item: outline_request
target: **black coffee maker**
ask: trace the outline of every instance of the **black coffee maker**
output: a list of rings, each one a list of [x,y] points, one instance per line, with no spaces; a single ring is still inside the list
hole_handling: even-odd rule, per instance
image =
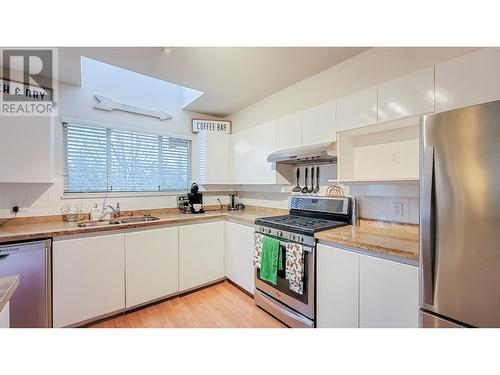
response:
[[[191,191],[188,195],[189,202],[191,207],[191,213],[197,214],[204,213],[203,206],[203,198],[202,193],[199,193],[199,188],[197,184],[193,183],[191,187]]]

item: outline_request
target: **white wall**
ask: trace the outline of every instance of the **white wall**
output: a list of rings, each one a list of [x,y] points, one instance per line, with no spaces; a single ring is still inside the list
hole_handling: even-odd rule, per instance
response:
[[[463,55],[479,49],[477,48],[371,48],[365,52],[295,84],[233,114],[227,117],[233,121],[233,128],[235,132],[273,120],[357,91],[377,84]]]

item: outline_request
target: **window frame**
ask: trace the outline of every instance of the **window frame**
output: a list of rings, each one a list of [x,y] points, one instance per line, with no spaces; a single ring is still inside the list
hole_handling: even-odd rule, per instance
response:
[[[180,133],[164,131],[160,131],[156,129],[147,129],[142,127],[126,125],[120,125],[112,123],[106,123],[76,118],[65,116],[61,116],[60,126],[61,134],[62,172],[63,193],[61,199],[95,198],[108,197],[133,197],[175,196],[186,191],[189,187],[182,190],[127,191],[118,191],[114,190],[82,192],[77,192],[65,191],[66,187],[67,154],[66,153],[64,130],[64,124],[71,123],[77,125],[97,127],[126,131],[135,132],[162,137],[169,137],[189,141],[190,143],[190,170],[191,174],[188,184],[193,181],[194,175],[194,138],[190,133],[189,135]]]

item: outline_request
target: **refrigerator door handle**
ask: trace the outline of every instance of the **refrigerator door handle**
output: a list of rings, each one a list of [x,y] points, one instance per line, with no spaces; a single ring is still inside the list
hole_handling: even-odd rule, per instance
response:
[[[434,207],[434,147],[430,146],[424,146],[424,152],[421,200],[422,198],[422,203],[421,208],[421,255],[422,289],[423,304],[433,305],[434,297],[434,286],[435,282],[434,278],[435,254],[435,230]]]

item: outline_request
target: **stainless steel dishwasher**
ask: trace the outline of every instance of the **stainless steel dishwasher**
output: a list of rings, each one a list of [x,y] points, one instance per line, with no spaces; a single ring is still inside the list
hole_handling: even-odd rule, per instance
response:
[[[51,256],[51,240],[43,240],[39,241],[0,245],[0,276],[19,275],[20,279],[20,283],[10,301],[10,323],[12,328],[41,328],[52,327],[52,289]]]

